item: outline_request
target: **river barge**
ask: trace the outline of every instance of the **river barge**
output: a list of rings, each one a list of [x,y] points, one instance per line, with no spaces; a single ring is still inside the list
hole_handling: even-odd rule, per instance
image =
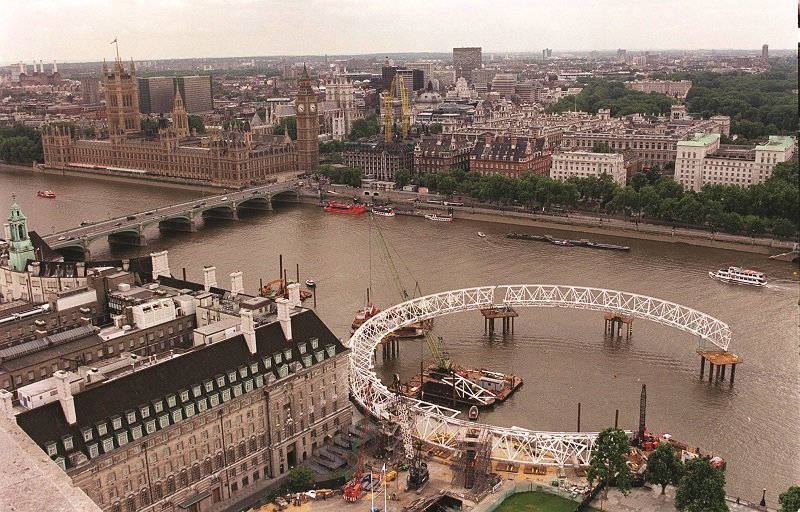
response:
[[[557,238],[549,235],[539,235],[511,232],[506,235],[507,238],[534,241],[542,241],[551,243],[558,246],[579,247],[586,247],[598,249],[604,249],[626,251],[630,250],[630,246],[603,243],[582,239],[581,240]]]
[[[519,376],[475,368],[455,366],[448,370],[434,364],[413,377],[408,383],[400,386],[401,393],[409,397],[439,403],[450,406],[475,406],[479,408],[487,408],[504,401],[523,385],[523,379]]]

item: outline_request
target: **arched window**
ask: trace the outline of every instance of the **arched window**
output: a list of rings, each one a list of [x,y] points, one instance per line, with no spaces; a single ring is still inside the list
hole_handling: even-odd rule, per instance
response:
[[[179,485],[180,487],[184,487],[188,486],[188,472],[186,469],[182,469],[179,475]]]
[[[200,464],[196,464],[192,467],[191,478],[192,482],[196,482],[196,481],[200,480],[201,476]]]
[[[135,512],[136,510],[136,506],[135,499],[133,495],[131,495],[127,497],[126,502],[126,512]]]
[[[250,445],[249,448],[251,453],[253,453],[257,451],[257,440],[255,436],[252,436],[249,441]]]
[[[215,459],[216,459],[215,464],[217,470],[221,469],[224,465],[224,458],[222,452],[220,452],[216,454]]]
[[[174,476],[170,476],[167,478],[166,487],[166,492],[168,495],[174,493],[176,489],[175,484],[175,480]]]
[[[140,491],[140,505],[144,507],[150,504],[150,497],[148,489],[145,488]]]
[[[238,454],[239,458],[243,458],[245,457],[247,453],[246,449],[246,445],[244,441],[243,441],[239,443],[238,448]]]
[[[120,502],[115,502],[112,506],[111,510],[113,511],[111,512],[121,512],[121,506]]]
[[[206,458],[203,464],[204,468],[204,475],[207,476],[211,474],[213,470],[212,458]]]
[[[157,501],[162,499],[163,497],[163,491],[161,482],[156,482],[153,487],[154,500]]]
[[[227,457],[226,463],[228,464],[232,464],[236,459],[235,448],[233,447],[229,447]]]

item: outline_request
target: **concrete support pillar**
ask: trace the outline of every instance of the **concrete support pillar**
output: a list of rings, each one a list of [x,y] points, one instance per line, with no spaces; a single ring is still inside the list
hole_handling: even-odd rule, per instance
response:
[[[700,379],[702,380],[704,376],[705,368],[705,359],[702,355],[701,357],[700,374]]]
[[[709,382],[712,382],[714,371],[714,364],[710,362],[709,363]]]
[[[720,380],[723,381],[725,380],[726,368],[727,365],[722,365],[721,369],[721,373]]]
[[[734,363],[731,368],[730,381],[730,385],[733,385],[734,383],[736,366]]]

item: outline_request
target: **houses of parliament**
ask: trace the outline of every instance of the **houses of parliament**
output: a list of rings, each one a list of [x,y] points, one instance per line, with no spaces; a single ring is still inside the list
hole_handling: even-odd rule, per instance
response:
[[[160,118],[157,135],[148,135],[140,130],[139,96],[135,65],[132,60],[127,70],[118,58],[111,69],[104,62],[102,76],[104,86],[109,137],[105,139],[77,139],[67,128],[50,126],[43,128],[42,138],[45,167],[61,169],[78,169],[92,172],[127,171],[137,175],[193,182],[221,187],[237,188],[267,182],[274,174],[282,172],[307,172],[316,169],[319,159],[318,139],[319,121],[316,95],[305,67],[299,81],[299,91],[296,97],[297,141],[287,135],[276,136],[260,128],[234,127],[230,130],[210,129],[208,135],[199,137],[189,129],[188,116],[180,93],[177,89],[171,119]]]

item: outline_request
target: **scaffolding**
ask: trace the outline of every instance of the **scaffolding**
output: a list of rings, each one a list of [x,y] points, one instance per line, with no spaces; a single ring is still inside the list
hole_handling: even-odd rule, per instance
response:
[[[474,495],[480,494],[492,481],[490,475],[492,471],[491,460],[491,445],[488,431],[483,428],[477,427],[467,429],[462,437],[458,439],[456,448],[457,456],[451,467],[453,472],[452,484],[454,488],[462,487]]]

